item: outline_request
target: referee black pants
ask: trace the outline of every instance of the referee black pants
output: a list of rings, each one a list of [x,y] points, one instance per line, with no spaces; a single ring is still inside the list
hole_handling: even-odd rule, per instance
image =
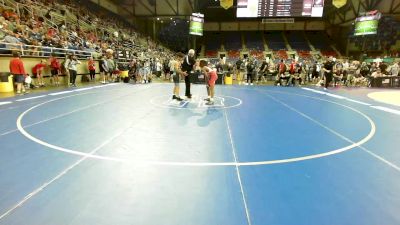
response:
[[[325,88],[328,88],[331,81],[332,81],[333,75],[334,74],[329,73],[325,73]]]
[[[189,98],[191,97],[190,86],[191,86],[190,79],[190,75],[189,73],[186,77],[185,75],[185,96]]]

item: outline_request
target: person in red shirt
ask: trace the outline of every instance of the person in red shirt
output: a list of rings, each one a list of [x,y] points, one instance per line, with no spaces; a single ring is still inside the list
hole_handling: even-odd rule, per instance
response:
[[[32,69],[33,75],[38,81],[38,85],[41,86],[45,86],[45,84],[43,78],[43,71],[46,66],[46,62],[45,60],[41,60],[41,62],[35,65]]]
[[[293,74],[294,76],[296,68],[296,64],[295,60],[293,60],[290,65],[289,72],[292,76]]]
[[[206,105],[213,105],[214,103],[215,85],[216,80],[218,79],[218,74],[217,76],[216,70],[214,70],[209,67],[208,66],[208,62],[205,60],[201,60],[200,63],[200,67],[204,74],[206,78],[207,84],[206,82],[209,98],[205,100],[209,102],[206,103]]]
[[[25,95],[27,93],[24,86],[23,85],[26,74],[23,62],[20,58],[20,56],[19,52],[13,52],[13,56],[14,58],[10,60],[10,62],[9,66],[10,72],[13,76],[17,85],[17,94],[21,94],[21,90]]]
[[[278,65],[278,74],[276,79],[275,84],[280,86],[281,84],[282,86],[282,78],[284,81],[285,79],[288,86],[289,84],[290,75],[286,74],[287,68],[286,63],[285,65],[283,58],[280,63]]]
[[[57,31],[53,28],[49,28],[47,31],[47,36],[50,36],[48,37],[53,38],[57,33]]]
[[[52,55],[49,59],[49,63],[51,71],[51,79],[53,80],[53,84],[57,86],[59,86],[59,76],[61,73],[61,65],[60,61],[56,58],[56,54],[52,53]]]
[[[90,79],[91,81],[95,80],[95,69],[96,71],[95,60],[94,62],[93,57],[90,57],[88,63],[88,67],[90,75]]]

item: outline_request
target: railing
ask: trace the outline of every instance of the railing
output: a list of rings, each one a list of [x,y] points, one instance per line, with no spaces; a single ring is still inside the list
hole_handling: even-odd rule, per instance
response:
[[[77,56],[78,58],[82,59],[90,57],[94,57],[97,58],[100,54],[100,53],[93,51],[86,51],[71,49],[57,48],[53,47],[41,46],[29,45],[21,44],[17,44],[2,42],[0,42],[0,55],[11,55],[13,50],[14,51],[19,51],[21,54],[21,56],[31,56],[44,57],[48,57],[54,54],[58,57],[64,57],[69,54],[73,54]]]
[[[89,51],[84,51],[80,50],[59,48],[43,46],[39,46],[19,44],[15,44],[3,42],[0,42],[0,55],[7,56],[11,56],[13,51],[17,51],[21,53],[21,56],[40,57],[50,57],[53,53],[57,57],[64,57],[69,54],[74,54],[80,59],[86,59],[92,57],[96,59],[101,56],[101,52]],[[130,61],[134,56],[135,51],[128,48],[124,49],[119,49],[115,50],[115,58],[121,62]]]

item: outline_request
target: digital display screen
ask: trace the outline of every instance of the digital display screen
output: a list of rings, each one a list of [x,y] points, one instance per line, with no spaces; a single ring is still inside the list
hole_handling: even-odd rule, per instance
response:
[[[381,13],[376,13],[372,15],[368,15],[356,18],[355,26],[355,30],[354,34],[355,36],[368,35],[377,34],[379,21],[381,17]]]
[[[192,14],[191,18],[190,16],[189,34],[194,35],[203,36],[203,31],[204,19],[204,15],[200,14]]]
[[[240,18],[273,17],[323,17],[324,0],[237,0],[237,17]]]
[[[370,20],[368,21],[364,21],[356,22],[355,27],[355,31],[354,35],[356,36],[365,35],[377,34],[378,28],[378,20]]]

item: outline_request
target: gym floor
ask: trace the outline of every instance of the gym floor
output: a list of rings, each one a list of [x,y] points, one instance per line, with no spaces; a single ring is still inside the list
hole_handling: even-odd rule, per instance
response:
[[[357,225],[400,224],[400,149],[398,145],[400,130],[400,105],[375,96],[388,92],[398,96],[400,91],[394,90],[354,88],[341,88],[324,91],[316,87],[235,86],[216,86],[215,106],[205,106],[206,89],[204,85],[192,85],[193,100],[180,102],[170,101],[173,84],[150,84],[146,85],[115,84],[52,91],[0,99],[0,225],[7,225],[137,225],[304,225]]]

